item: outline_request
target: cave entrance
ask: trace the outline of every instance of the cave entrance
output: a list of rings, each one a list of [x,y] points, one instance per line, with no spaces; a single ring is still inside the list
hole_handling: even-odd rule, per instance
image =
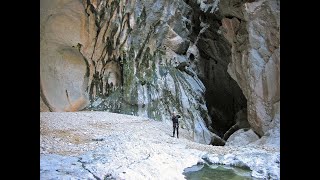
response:
[[[207,90],[205,96],[208,111],[212,121],[211,127],[209,127],[213,132],[225,140],[235,131],[240,128],[248,128],[246,106],[247,108],[247,101],[242,92],[242,91],[235,81],[225,72],[222,77],[221,73],[220,76],[221,79],[213,81],[213,80],[208,78],[205,84]],[[217,72],[210,72],[214,74]]]
[[[247,100],[238,84],[227,72],[228,65],[231,61],[233,55],[232,52],[232,46],[220,31],[222,24],[222,18],[219,14],[205,13],[198,8],[194,8],[192,16],[192,32],[189,36],[193,44],[195,43],[199,51],[199,57],[195,60],[195,54],[189,54],[190,61],[194,61],[198,69],[198,76],[204,84],[206,88],[206,92],[205,97],[209,115],[211,118],[212,124],[208,121],[206,122],[209,130],[225,140],[227,140],[232,133],[241,128],[249,128],[250,126],[247,120]],[[189,2],[190,7],[196,5]]]
[[[205,97],[209,115],[212,121],[212,124],[207,123],[208,129],[210,130],[225,140],[234,132],[240,128],[246,128],[250,127],[247,121],[247,101],[241,89],[235,80],[227,72],[229,62],[231,61],[231,48],[223,38],[216,38],[216,41],[209,43],[208,39],[200,38],[198,43],[198,47],[200,56],[200,67],[202,71],[199,76],[206,88]],[[207,31],[208,35],[213,31]],[[203,48],[208,46],[210,48]]]

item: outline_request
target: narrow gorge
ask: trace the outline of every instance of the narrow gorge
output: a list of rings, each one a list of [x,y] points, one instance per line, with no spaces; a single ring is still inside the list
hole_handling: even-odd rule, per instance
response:
[[[175,111],[181,115],[180,126],[194,142],[214,146],[237,146],[254,145],[280,149],[280,0],[114,0],[40,0],[40,113],[55,112],[108,112],[136,116],[155,120],[167,124],[171,124],[171,113]]]

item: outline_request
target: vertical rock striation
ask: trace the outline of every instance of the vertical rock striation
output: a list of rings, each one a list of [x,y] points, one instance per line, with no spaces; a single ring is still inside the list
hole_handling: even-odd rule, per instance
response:
[[[205,122],[211,122],[204,99],[205,87],[192,69],[188,69],[190,63],[187,57],[187,52],[190,46],[189,36],[190,20],[187,18],[192,9],[183,1],[162,1],[158,0],[150,1],[128,1],[124,0],[80,1],[73,0],[65,1],[53,1],[41,0],[41,7],[41,102],[47,106],[50,111],[64,111],[99,110],[144,116],[164,121],[171,121],[170,114],[174,110],[182,115],[181,126],[189,130],[194,136],[195,141],[210,144],[212,135],[207,128]]]
[[[170,112],[175,111],[182,115],[180,126],[187,129],[193,136],[195,141],[207,144],[224,144],[223,136],[228,137],[238,129],[245,128],[237,125],[237,114],[241,113],[241,122],[247,122],[254,132],[263,137],[254,143],[266,143],[277,144],[279,138],[280,104],[280,80],[279,1],[273,0],[246,1],[242,0],[178,0],[174,1],[166,0],[63,0],[59,1],[41,0],[40,39],[40,111],[70,111],[95,110],[121,113],[147,117],[167,122],[171,121]]]
[[[270,136],[276,141],[271,142],[279,147],[280,107],[280,1],[276,0],[261,0],[257,1],[244,3],[242,7],[243,16],[243,20],[239,21],[236,17],[222,19],[224,29],[226,30],[225,36],[232,45],[232,60],[228,67],[228,72],[239,85],[243,92],[247,100],[247,108],[248,120],[253,130],[261,136],[265,135]],[[241,25],[242,22],[245,22],[244,29]]]

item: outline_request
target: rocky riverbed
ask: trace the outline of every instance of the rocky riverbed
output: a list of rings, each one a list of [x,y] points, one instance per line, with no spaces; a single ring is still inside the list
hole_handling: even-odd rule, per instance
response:
[[[154,120],[143,117],[132,116],[121,114],[93,111],[95,112],[40,112],[40,179],[163,179],[184,179],[183,170],[200,162],[205,162],[209,164],[222,164],[250,168],[252,171],[251,176],[264,179],[280,179],[280,148],[253,145],[241,146],[215,146],[196,143],[192,141],[193,137],[189,132],[184,129],[180,129],[179,139],[172,137],[172,124]]]

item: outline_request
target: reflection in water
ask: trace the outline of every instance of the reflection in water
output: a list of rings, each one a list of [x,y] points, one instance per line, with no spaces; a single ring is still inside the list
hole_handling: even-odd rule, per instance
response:
[[[222,166],[218,165],[209,165],[206,164],[202,165],[195,165],[191,167],[185,169],[183,174],[184,174],[186,179],[189,180],[215,180],[213,179],[220,180],[252,180],[257,179],[252,177],[251,176],[251,172],[250,170],[246,170],[235,167]]]

